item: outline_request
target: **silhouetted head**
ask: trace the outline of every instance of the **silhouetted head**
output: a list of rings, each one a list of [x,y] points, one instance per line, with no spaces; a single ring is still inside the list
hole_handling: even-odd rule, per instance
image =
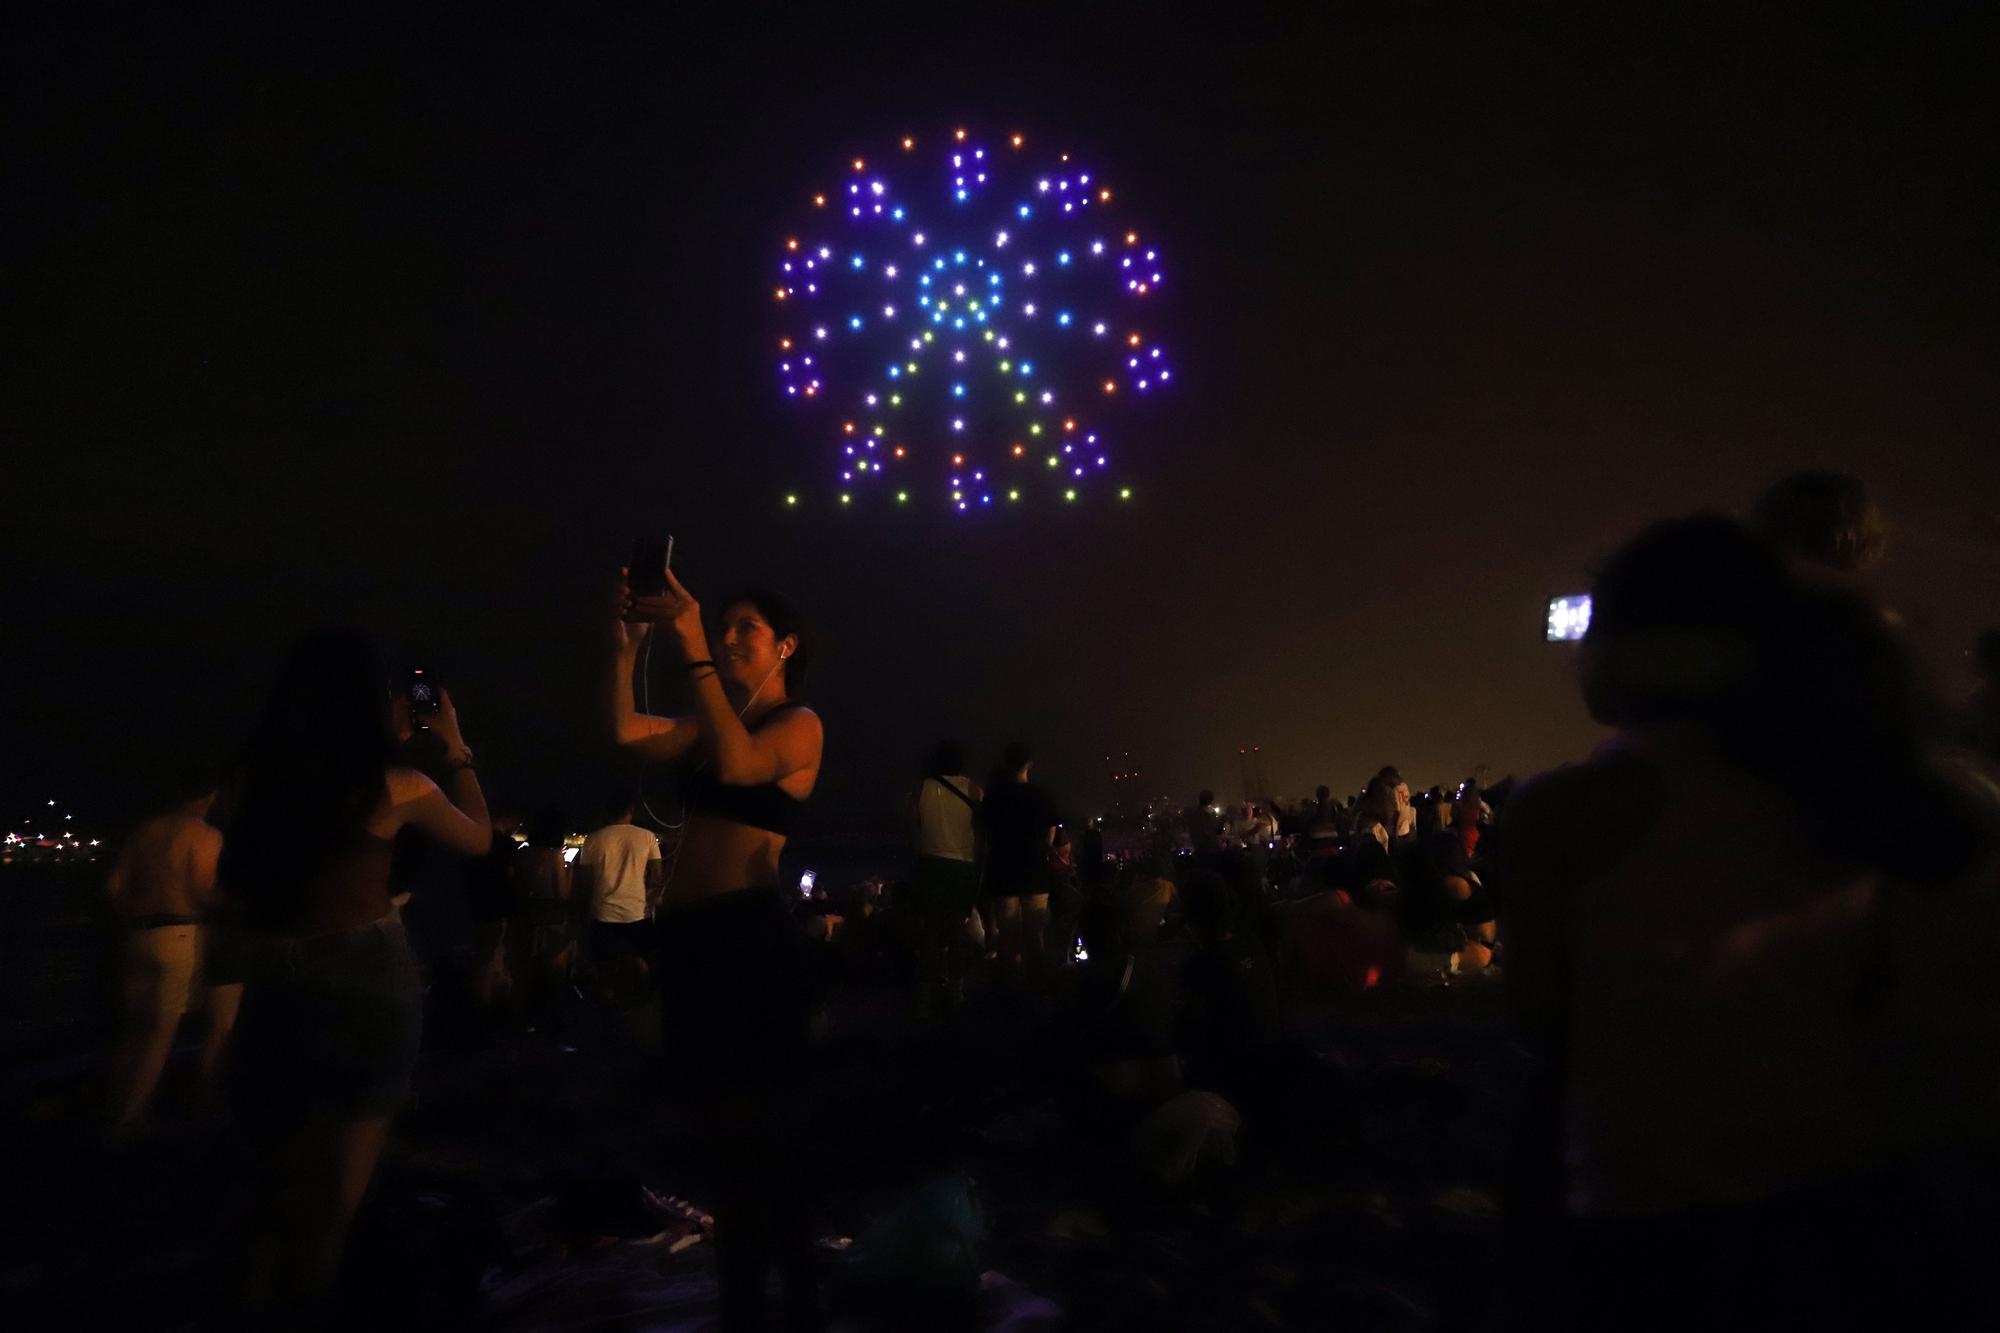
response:
[[[1788,476],[1771,487],[1758,501],[1755,511],[1755,528],[1790,558],[1847,572],[1863,569],[1880,558],[1886,540],[1881,514],[1870,500],[1860,479],[1849,474],[1827,471],[1807,471]]]

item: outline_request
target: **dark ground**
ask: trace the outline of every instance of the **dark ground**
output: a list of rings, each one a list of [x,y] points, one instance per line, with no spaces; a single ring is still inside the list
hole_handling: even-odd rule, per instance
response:
[[[1075,1328],[1478,1328],[1494,1321],[1499,1234],[1496,1199],[1509,1099],[1527,1065],[1501,1024],[1498,984],[1464,981],[1448,989],[1420,983],[1302,1009],[1302,1060],[1281,1117],[1246,1117],[1239,1163],[1171,1194],[1137,1190],[1102,1152],[1072,1135],[1035,1063],[1051,1038],[1048,1012],[997,991],[976,992],[954,1024],[916,1026],[879,986],[849,985],[835,994],[809,1117],[813,1156],[822,1174],[822,1236],[857,1237],[931,1181],[963,1173],[987,1220],[976,1266],[1000,1275],[957,1326],[1029,1329],[1051,1301]],[[590,1237],[619,1225],[590,1187],[693,1195],[698,1180],[684,1134],[666,1111],[659,1070],[606,1018],[580,1007],[563,1037],[515,1034],[427,1055],[415,1102],[402,1115],[351,1243],[344,1299],[355,1324],[570,1329],[696,1328],[714,1316],[709,1247]],[[34,892],[9,876],[5,1120],[12,1237],[0,1262],[0,1305],[82,1327],[198,1328],[226,1259],[239,1203],[235,1144],[227,1125],[192,1113],[187,1041],[164,1087],[157,1136],[113,1153],[92,1140],[103,1022],[95,929],[86,912],[49,910],[76,897],[74,884]]]

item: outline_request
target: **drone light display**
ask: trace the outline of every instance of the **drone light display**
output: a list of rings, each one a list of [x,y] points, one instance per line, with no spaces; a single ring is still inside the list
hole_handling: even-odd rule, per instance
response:
[[[824,469],[835,506],[945,507],[960,513],[1013,508],[1038,499],[1071,505],[1089,496],[1129,501],[1133,489],[1114,472],[1114,452],[1131,438],[1124,425],[1173,386],[1174,372],[1152,316],[1167,275],[1159,250],[1131,220],[1118,216],[1112,186],[1067,153],[1035,154],[1021,133],[989,140],[960,127],[931,144],[906,135],[882,158],[855,157],[843,163],[837,181],[810,192],[807,216],[783,238],[769,294],[780,316],[774,349],[779,392],[802,416],[809,441],[826,449]],[[818,495],[792,490],[783,499],[793,509]]]

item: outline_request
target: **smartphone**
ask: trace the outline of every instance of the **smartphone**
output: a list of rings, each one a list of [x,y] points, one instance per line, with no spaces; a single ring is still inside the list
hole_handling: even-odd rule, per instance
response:
[[[1578,641],[1585,637],[1592,616],[1592,597],[1587,594],[1551,597],[1547,605],[1546,638],[1548,642]]]
[[[1088,962],[1089,956],[1082,938],[1077,936],[1074,941],[1073,952],[1073,960],[1077,963]]]
[[[673,552],[674,538],[670,535],[663,539],[643,538],[635,540],[629,562],[628,585],[635,596],[660,596],[666,592],[666,571],[670,569]]]
[[[440,710],[440,704],[435,684],[423,668],[412,668],[406,688],[406,693],[412,715],[436,715]]]
[[[799,882],[799,890],[802,898],[811,898],[816,882],[816,872],[807,869],[801,876]]]

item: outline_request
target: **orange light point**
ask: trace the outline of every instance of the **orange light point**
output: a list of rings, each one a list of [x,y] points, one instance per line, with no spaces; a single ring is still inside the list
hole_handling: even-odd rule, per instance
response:
[[[1023,136],[1019,134],[1014,134],[1011,139],[1011,145],[1017,149],[1023,146],[1024,140]]]
[[[1113,394],[1115,391],[1115,382],[1107,380],[1104,384],[1103,389],[1106,394]]]
[[[1024,455],[1024,448],[1021,444],[1017,443],[1012,446],[1012,452],[1014,456],[1019,457]]]
[[[952,462],[954,467],[963,466],[964,462],[963,454],[953,454]]]
[[[843,423],[843,429],[845,433],[853,434],[855,428],[854,423],[850,422]]]
[[[906,151],[914,149],[915,141],[913,137],[906,136],[902,141],[902,146]]]
[[[795,238],[788,238],[786,245],[788,250],[793,251],[797,251],[799,247],[799,241]]]
[[[824,207],[826,202],[826,197],[822,194],[816,194],[813,198],[814,207]]]
[[[853,169],[858,172],[864,170],[865,164],[863,159],[858,158],[853,160]]]
[[[790,350],[792,346],[792,342],[789,338],[785,338],[780,341],[781,350]]]
[[[1125,239],[1127,245],[1136,245],[1138,241],[1137,232],[1128,232]]]
[[[955,138],[959,141],[964,141],[967,136],[967,132],[964,128],[960,128],[955,131]]]
[[[1141,343],[1141,336],[1135,332],[1128,336],[1128,344],[1137,348]]]

